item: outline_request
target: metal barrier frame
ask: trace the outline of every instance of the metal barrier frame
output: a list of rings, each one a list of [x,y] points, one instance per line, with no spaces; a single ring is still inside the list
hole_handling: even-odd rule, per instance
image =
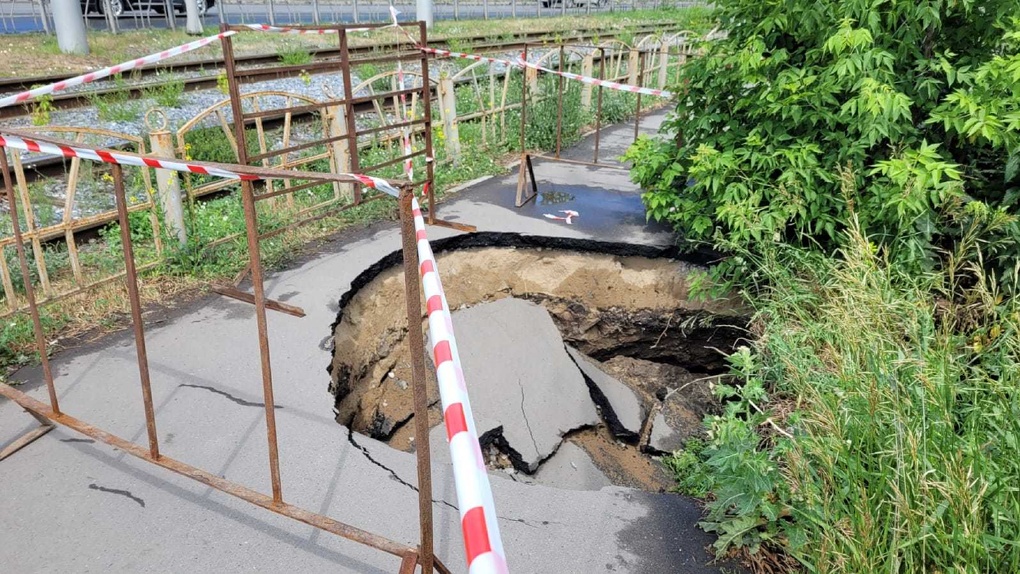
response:
[[[141,302],[138,287],[138,271],[134,261],[122,167],[114,162],[111,167],[125,263],[125,280],[128,292],[148,442],[147,448],[112,434],[62,411],[58,400],[25,249],[25,243],[16,212],[12,209],[12,229],[38,352],[49,397],[49,405],[1,382],[0,394],[16,403],[40,422],[40,426],[17,439],[0,453],[0,459],[6,458],[52,429],[55,422],[149,462],[271,511],[361,544],[367,545],[400,558],[399,574],[412,574],[420,563],[423,573],[449,574],[448,568],[434,555],[430,455],[427,443],[418,446],[417,452],[420,541],[416,548],[287,503],[282,495],[266,312],[269,307],[264,290],[255,204],[257,198],[250,180],[241,179],[253,290],[260,354],[272,496],[266,495],[160,453],[153,406]],[[422,315],[418,281],[418,259],[411,206],[412,186],[409,182],[397,182],[403,237],[406,300],[409,325],[420,324]],[[296,179],[319,183],[355,183],[360,180],[350,175],[295,171],[239,165],[192,162],[195,166],[229,171],[259,179]],[[413,358],[417,358],[411,368],[417,431],[422,437],[428,434],[423,337],[421,329],[411,329],[409,339]],[[15,203],[13,180],[4,145],[0,145],[0,166],[7,200],[13,209]],[[3,133],[58,145],[74,145],[70,143],[4,128]],[[112,151],[78,145],[77,147],[107,154]],[[145,159],[159,159],[141,155]]]
[[[583,161],[561,157],[562,138],[563,101],[566,78],[559,76],[556,96],[558,100],[555,153],[551,155],[529,151],[526,144],[528,89],[529,84],[527,73],[542,73],[528,68],[525,79],[522,83],[521,112],[519,144],[521,155],[518,170],[518,179],[515,206],[519,208],[538,197],[538,184],[533,165],[533,158],[570,164],[615,169],[630,169],[625,167],[599,162],[599,153],[603,114],[603,85],[596,86],[597,94],[595,109],[594,148],[592,161]],[[627,75],[606,77],[606,59],[617,61],[617,73],[622,61],[622,54],[612,54],[616,49],[609,46],[582,46],[595,49],[599,66],[597,79],[617,82],[636,81],[637,85],[643,85],[647,74],[669,64],[667,58],[661,58],[658,65],[646,69],[646,60],[662,54],[672,54],[667,50],[655,50],[630,48],[628,66],[636,66],[636,70],[627,69]],[[636,95],[636,107],[634,117],[634,142],[638,139],[642,115],[642,95],[639,91]],[[559,47],[558,72],[564,72],[564,48],[576,45],[562,43]],[[529,46],[542,48],[542,44],[531,43],[524,46],[522,57],[527,63]],[[530,180],[530,193],[527,188]]]

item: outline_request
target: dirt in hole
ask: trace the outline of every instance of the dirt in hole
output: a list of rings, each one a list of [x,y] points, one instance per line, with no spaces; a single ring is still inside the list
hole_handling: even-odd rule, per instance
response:
[[[542,249],[499,248],[464,249],[439,254],[438,264],[443,273],[447,299],[454,310],[509,296],[529,300],[546,308],[565,342],[599,362],[602,371],[629,387],[641,402],[646,419],[638,442],[623,442],[603,423],[568,433],[563,439],[581,448],[612,484],[657,492],[673,484],[663,467],[649,455],[663,450],[652,446],[657,415],[679,430],[673,441],[700,433],[702,417],[720,407],[710,390],[709,381],[725,369],[724,355],[744,333],[745,313],[725,302],[689,301],[687,277],[694,266],[672,259]],[[331,369],[338,422],[400,450],[413,451],[420,438],[415,436],[409,350],[406,343],[407,323],[402,306],[391,303],[402,299],[403,277],[399,266],[379,270],[352,295],[345,295],[334,330],[334,358]],[[497,440],[482,445],[488,467],[514,474],[505,446]],[[434,372],[427,356],[430,428],[441,424],[442,416]],[[659,437],[657,445],[674,444]]]

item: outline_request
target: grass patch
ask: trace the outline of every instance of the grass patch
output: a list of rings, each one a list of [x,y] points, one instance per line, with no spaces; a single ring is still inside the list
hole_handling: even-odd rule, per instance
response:
[[[708,418],[709,444],[680,452],[665,461],[690,494],[709,493],[704,529],[718,533],[717,550],[742,552],[760,572],[800,567],[809,572],[850,573],[893,572],[1020,572],[1020,426],[1020,304],[1001,295],[993,279],[981,275],[976,241],[963,242],[946,270],[917,276],[886,260],[853,225],[841,253],[834,258],[787,246],[770,247],[751,263],[761,287],[748,300],[756,309],[756,341],[730,358],[738,383],[716,385],[716,393],[727,402],[724,415]]]
[[[285,47],[277,51],[278,58],[282,64],[290,66],[305,65],[311,63],[313,59],[311,52],[309,50],[299,47]]]

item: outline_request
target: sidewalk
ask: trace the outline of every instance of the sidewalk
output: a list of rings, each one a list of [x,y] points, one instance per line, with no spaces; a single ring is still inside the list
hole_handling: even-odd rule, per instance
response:
[[[396,573],[397,559],[257,508],[59,427],[0,464],[0,572],[343,572]],[[337,302],[357,273],[400,246],[397,224],[390,222],[369,227],[323,248],[323,253],[299,266],[267,277],[267,295],[305,309],[304,319],[270,312],[269,322],[284,500],[408,544],[417,540],[417,495],[406,483],[415,484],[415,457],[359,435],[352,445],[347,430],[334,422],[326,368]],[[210,294],[146,329],[158,433],[163,453],[265,493],[270,492],[253,306]],[[668,572],[718,572],[703,549],[712,540],[694,526],[701,515],[696,503],[680,497],[609,486],[598,491],[563,490],[493,478],[493,491],[512,573]],[[638,192],[625,171],[540,162],[535,165],[543,192],[557,192],[557,204],[543,204],[541,197],[520,210],[513,208],[517,174],[494,178],[465,189],[439,208],[441,217],[473,224],[483,231],[502,231],[659,244],[673,241],[668,230],[646,223]],[[146,441],[133,339],[123,331],[86,346],[57,353],[51,360],[61,405],[70,414],[141,444]],[[437,553],[454,572],[466,571],[451,469],[433,465]],[[0,399],[0,447],[36,423],[13,404]],[[620,154],[633,136],[633,124],[606,131],[602,143],[604,159]],[[26,368],[16,374],[21,389],[44,401],[46,392],[38,368]],[[542,216],[564,208],[581,214],[570,226]],[[429,228],[430,239],[456,233],[442,228]],[[644,120],[649,132],[663,114]],[[589,137],[575,151],[593,143]]]

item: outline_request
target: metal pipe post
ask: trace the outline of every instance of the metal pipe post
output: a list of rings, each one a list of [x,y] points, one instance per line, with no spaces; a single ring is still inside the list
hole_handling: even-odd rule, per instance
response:
[[[427,390],[425,377],[424,346],[418,265],[417,244],[412,207],[413,190],[409,184],[402,187],[399,200],[400,208],[406,307],[408,323],[408,336],[411,358],[415,427],[420,529],[419,563],[424,574],[431,574],[433,570],[433,521]]]
[[[251,181],[245,180],[240,183],[245,218],[247,242],[251,271],[251,277],[256,314],[265,410],[270,474],[274,503],[283,504],[275,414],[275,409],[264,289],[253,185]],[[227,73],[237,148],[238,162],[243,165],[248,165],[245,124],[233,53],[231,37],[222,38],[224,60]]]
[[[564,83],[565,79],[562,75],[563,70],[564,48],[561,44],[559,48],[558,70],[561,74],[558,78],[557,124],[556,131],[556,142],[555,157],[560,158],[562,139],[563,102],[564,92]]]
[[[348,147],[350,154],[350,168],[354,173],[358,173],[360,169],[359,162],[357,131],[353,101],[353,90],[350,66],[350,57],[346,30],[342,28],[338,32],[339,36],[340,64],[344,93],[343,97],[346,110],[347,133],[349,141]],[[362,199],[362,188],[360,184],[354,184],[354,203],[359,204]]]
[[[636,142],[639,136],[639,132],[641,116],[641,98],[642,94],[638,91],[636,101],[634,133],[634,141]],[[637,77],[639,86],[643,86],[644,71],[645,65],[645,52],[641,51],[638,55],[638,72]]]
[[[150,457],[155,460],[159,458],[158,438],[156,429],[150,378],[141,312],[141,305],[137,277],[137,271],[134,259],[128,210],[123,181],[123,168],[118,164],[111,164],[115,199],[125,264],[125,282],[128,292],[141,386],[149,446]]]
[[[429,189],[428,202],[428,220],[430,224],[435,224],[435,212],[434,197],[436,192],[434,182],[434,154],[432,138],[432,124],[431,95],[429,71],[429,58],[427,52],[421,51],[422,97],[424,121],[423,130],[423,135],[425,142],[425,159],[427,183]],[[419,22],[419,42],[422,47],[427,46],[427,27],[425,22]]]
[[[603,86],[599,85],[597,95],[596,123],[593,159],[593,163],[598,163],[602,114],[603,94]],[[599,48],[600,55],[599,58],[599,79],[605,79],[605,48]]]
[[[56,413],[60,413],[59,405],[48,357],[47,347],[32,284],[19,222],[9,165],[6,154],[7,148],[0,147],[0,169],[3,173],[3,179],[12,225],[12,230],[24,285],[35,337],[37,349],[40,355],[40,361],[49,396],[51,409]],[[32,217],[32,213],[26,213],[26,217]]]

